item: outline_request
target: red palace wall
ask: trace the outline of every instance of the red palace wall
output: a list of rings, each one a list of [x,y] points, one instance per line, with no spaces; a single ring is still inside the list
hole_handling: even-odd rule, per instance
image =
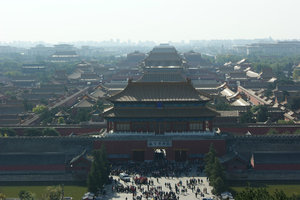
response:
[[[166,156],[167,160],[175,160],[175,151],[180,150],[187,151],[187,154],[204,154],[208,152],[211,144],[213,144],[216,150],[218,155],[221,156],[226,153],[226,144],[225,140],[172,140],[172,147],[158,147],[156,148],[147,146],[147,140],[133,141],[135,140],[127,141],[110,141],[94,141],[94,148],[97,149],[101,148],[101,145],[104,144],[108,155],[113,154],[126,154],[130,156],[130,160],[132,157],[133,151],[143,151],[145,152],[144,156],[145,160],[153,160],[154,156],[154,150],[158,148],[165,149],[166,151]],[[122,160],[127,160],[126,158]],[[122,159],[117,159],[120,160]]]
[[[256,126],[258,127],[227,127],[223,126],[225,127],[219,127],[221,131],[222,132],[226,133],[231,133],[235,135],[244,135],[249,131],[251,134],[256,135],[266,135],[267,133],[270,129],[274,129],[276,130],[280,133],[284,133],[288,132],[292,134],[294,132],[300,128],[299,126],[292,126],[288,127],[284,126],[278,127],[274,127],[270,126],[262,127]]]
[[[255,164],[255,165],[254,169],[257,170],[300,170],[300,164]]]
[[[65,165],[26,165],[22,166],[18,165],[13,165],[15,166],[0,166],[0,170],[3,171],[65,171]]]
[[[73,134],[80,135],[87,135],[85,134],[100,132],[100,130],[106,127],[106,125],[101,125],[103,126],[95,127],[60,127],[56,127],[55,129],[63,136],[67,136],[73,133]],[[22,127],[20,128],[13,128],[19,136],[23,136],[26,130],[26,128],[22,128]],[[45,127],[40,128],[38,127],[35,128],[40,129],[41,132]]]

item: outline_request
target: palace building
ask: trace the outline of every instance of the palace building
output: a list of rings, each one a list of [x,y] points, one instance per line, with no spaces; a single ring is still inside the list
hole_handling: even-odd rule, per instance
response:
[[[145,132],[158,134],[162,134],[170,132],[199,131],[212,131],[212,120],[218,113],[204,105],[210,100],[208,96],[197,91],[196,90],[189,80],[185,82],[132,82],[130,81],[125,89],[119,93],[107,99],[114,104],[114,107],[104,113],[107,121],[107,131],[112,131],[116,132],[121,131]]]
[[[127,87],[122,91],[112,96],[108,99],[114,106],[104,112],[104,117],[107,122],[107,130],[104,138],[95,143],[97,149],[104,144],[110,159],[142,161],[160,159],[164,158],[168,160],[183,161],[193,159],[202,159],[205,153],[207,153],[211,144],[213,143],[219,155],[225,154],[225,140],[220,136],[216,136],[213,127],[213,119],[219,114],[205,104],[211,99],[205,94],[197,91],[192,85],[190,80],[179,82],[135,82],[129,81]]]
[[[154,47],[152,51],[150,51],[149,56],[145,58],[144,63],[145,66],[157,67],[158,66],[182,66],[184,62],[180,55],[178,53],[175,47],[171,46],[168,44],[161,44],[158,46]]]

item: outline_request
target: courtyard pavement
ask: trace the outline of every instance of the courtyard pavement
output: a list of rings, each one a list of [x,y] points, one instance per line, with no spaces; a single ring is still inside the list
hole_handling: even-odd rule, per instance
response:
[[[212,188],[209,184],[204,174],[197,172],[196,164],[187,176],[173,177],[163,177],[159,178],[151,177],[147,177],[149,181],[153,181],[153,185],[150,185],[149,188],[154,187],[161,187],[161,191],[169,192],[170,190],[165,183],[170,183],[173,192],[175,189],[175,184],[177,184],[181,181],[183,186],[179,186],[180,193],[176,193],[180,200],[189,200],[198,199],[202,200],[204,198],[208,198],[217,199],[211,192]],[[132,193],[123,193],[112,191],[112,185],[106,185],[106,195],[101,197],[104,199],[115,200],[119,199],[126,200],[130,200],[134,199]],[[138,185],[133,182],[133,178],[131,175],[131,182],[125,182],[121,180],[118,176],[113,176],[113,179],[125,186],[137,186],[137,192],[136,196],[142,196],[142,199],[146,200],[147,198],[142,195],[141,189],[138,189]],[[195,185],[195,189],[199,188],[204,195],[202,198],[198,193],[197,198],[195,194],[197,192],[187,187],[187,182],[191,179],[202,180],[203,182],[198,183],[198,180]],[[144,190],[148,190],[147,185],[140,185]],[[182,192],[183,187],[187,189],[187,192]],[[148,197],[148,200],[152,200],[152,197]]]

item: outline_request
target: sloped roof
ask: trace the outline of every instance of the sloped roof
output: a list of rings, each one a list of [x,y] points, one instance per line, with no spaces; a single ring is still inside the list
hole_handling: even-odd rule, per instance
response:
[[[85,150],[87,149],[83,150],[83,152],[73,158],[70,162],[70,164],[74,163],[75,162],[81,158],[82,157],[87,158],[85,156],[87,151]]]
[[[223,96],[229,97],[235,94],[233,91],[228,88],[226,88],[220,92]]]
[[[233,106],[250,106],[250,104],[241,98],[238,99],[232,103],[230,104]]]
[[[56,55],[77,55],[76,51],[57,51],[53,54]]]
[[[255,164],[300,164],[300,152],[278,152],[274,151],[270,152],[262,151],[264,152],[255,152],[253,153],[254,159]]]
[[[259,74],[253,71],[249,70],[246,72],[246,74],[247,76],[253,78],[258,78],[259,76]]]
[[[147,58],[146,56],[145,62],[146,61],[179,61],[183,60],[181,58],[174,47],[167,44],[161,44],[161,45],[154,47],[152,51],[151,50]]]
[[[175,52],[174,53],[170,53],[168,52],[164,53],[158,52],[160,53],[155,53],[151,52],[147,58],[144,60],[149,61],[181,61],[181,57]]]
[[[136,81],[141,82],[181,82],[185,81],[185,79],[182,74],[178,73],[171,73],[167,72],[163,73],[163,72],[161,73],[146,73],[138,80]]]
[[[98,88],[93,92],[92,91],[91,96],[98,98],[101,98],[105,96],[107,94],[103,91],[101,91],[103,90]]]
[[[151,52],[158,53],[167,53],[165,52],[170,53],[175,53],[173,52],[177,53],[177,52],[174,46],[172,46],[168,44],[161,44],[157,46],[155,46]]]
[[[154,102],[161,101],[209,101],[210,99],[207,94],[198,92],[192,85],[190,82],[129,82],[125,89],[109,98],[110,101],[115,102],[143,102],[156,101]]]
[[[249,162],[248,159],[241,155],[237,152],[230,152],[221,157],[219,159],[221,163],[225,163],[230,161],[236,158],[240,159],[240,160],[245,162],[245,163]]]
[[[239,111],[236,110],[222,111],[219,110],[218,113],[219,113],[221,117],[239,117]]]
[[[75,105],[74,106],[74,107],[81,108],[88,108],[93,106],[94,104],[89,102],[88,100],[84,99],[82,100],[78,103]]]
[[[0,166],[10,166],[17,165],[21,166],[24,165],[41,165],[60,164],[65,164],[66,162],[66,155],[62,153],[52,152],[45,152],[43,153],[12,153],[0,154]]]
[[[174,118],[181,117],[179,118],[186,117],[214,117],[218,115],[219,115],[219,113],[212,109],[204,106],[202,107],[186,107],[164,108],[112,108],[108,110],[104,113],[104,116],[108,118],[129,118],[127,117],[134,118],[142,118],[159,117],[164,118],[162,117]]]

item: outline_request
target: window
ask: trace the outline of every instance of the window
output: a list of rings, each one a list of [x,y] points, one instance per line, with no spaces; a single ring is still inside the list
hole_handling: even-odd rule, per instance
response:
[[[192,124],[191,122],[189,126],[191,127],[189,127],[191,131],[192,130],[201,130],[204,128],[202,127],[203,123],[201,122],[193,122]]]
[[[117,123],[117,127],[116,127],[118,131],[129,131],[130,129],[130,124],[128,123]]]
[[[157,108],[163,108],[163,103],[161,102],[157,102]]]

